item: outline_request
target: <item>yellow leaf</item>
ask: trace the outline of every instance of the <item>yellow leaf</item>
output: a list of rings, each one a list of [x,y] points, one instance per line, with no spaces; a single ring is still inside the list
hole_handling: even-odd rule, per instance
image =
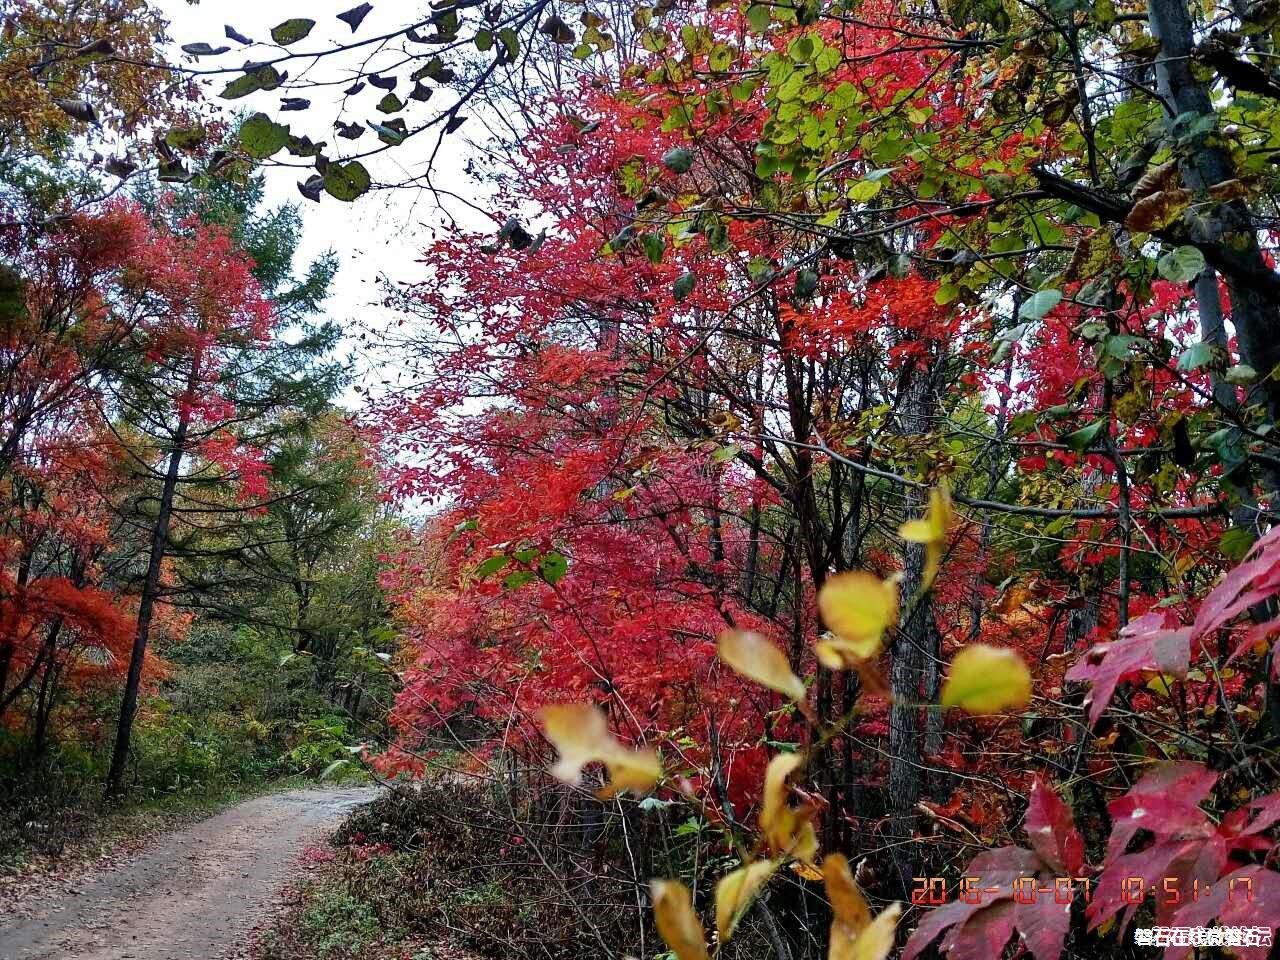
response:
[[[1228,202],[1232,200],[1245,198],[1248,194],[1248,187],[1241,181],[1237,179],[1231,179],[1209,186],[1209,193],[1212,199],[1222,202]]]
[[[911,542],[924,543],[931,542],[932,529],[926,519],[917,519],[904,522],[899,528],[899,533],[902,538]]]
[[[1027,665],[1017,653],[1010,649],[993,647],[979,644],[966,647],[955,656],[941,692],[941,704],[945,707],[959,707],[974,715],[994,714],[1008,708],[1018,708],[1028,705],[1031,693],[1031,676]]]
[[[926,561],[922,583],[926,587],[932,584],[936,576],[949,529],[954,520],[954,511],[949,491],[944,484],[930,489],[930,503],[924,518],[908,521],[900,526],[899,534],[905,540],[926,545]]]
[[[902,904],[890,904],[872,921],[872,925],[860,933],[852,945],[852,953],[846,955],[851,960],[884,960],[893,949],[893,938],[897,930],[897,919],[902,912]],[[833,950],[827,960],[838,960],[837,953]]]
[[[662,776],[663,772],[656,752],[652,750],[631,751],[619,746],[618,751],[612,755],[601,758],[607,767],[609,779],[597,794],[604,800],[628,791],[638,794],[648,793]]]
[[[1126,216],[1125,225],[1130,231],[1146,233],[1164,228],[1181,216],[1182,212],[1188,207],[1192,198],[1191,192],[1181,187],[1169,187],[1143,197],[1136,202]]]
[[[1180,176],[1179,163],[1174,159],[1159,165],[1144,172],[1134,185],[1131,192],[1131,199],[1136,201],[1172,186],[1176,186]]]
[[[1030,601],[1032,594],[1030,589],[1022,585],[1015,585],[1010,587],[990,609],[994,613],[1007,622]]]
[[[795,862],[790,865],[790,869],[802,878],[812,881],[817,881],[822,879],[822,873],[808,863],[799,862]]]
[[[950,527],[954,520],[954,510],[948,488],[944,484],[930,489],[930,504],[923,519],[905,522],[900,529],[900,535],[913,542],[924,543],[941,543],[945,541]]]
[[[840,854],[830,854],[823,860],[823,871],[828,897],[835,920],[857,935],[871,922],[870,908],[853,878],[847,858]]]
[[[818,596],[818,605],[823,620],[834,636],[819,642],[817,652],[824,665],[831,669],[846,669],[857,661],[871,658],[879,653],[884,632],[896,620],[898,602],[896,585],[892,581],[882,580],[865,571],[854,571],[836,575],[825,582]]]
[[[547,735],[560,755],[551,771],[554,776],[570,784],[578,783],[584,766],[593,762],[603,762],[608,770],[609,780],[601,792],[603,796],[612,796],[625,790],[644,792],[650,789],[663,774],[656,751],[646,749],[633,751],[620,744],[608,730],[607,718],[599,708],[589,704],[560,704],[546,707],[539,713]]]
[[[770,860],[761,860],[742,867],[722,877],[716,888],[716,917],[718,937],[721,945],[731,937],[738,923],[759,892],[775,871],[777,864]]]
[[[679,960],[707,960],[708,955],[703,928],[693,909],[690,892],[681,882],[672,880],[654,880],[651,884],[651,893],[656,926],[663,939]]]
[[[740,419],[730,412],[723,411],[715,414],[709,418],[708,422],[717,432],[732,432],[740,429],[742,424]]]
[[[817,852],[817,837],[811,822],[814,811],[811,807],[793,808],[788,802],[790,792],[787,783],[787,778],[803,764],[803,755],[794,753],[777,755],[770,762],[766,771],[760,822],[767,841],[775,853],[781,857],[790,856],[805,862],[812,862]]]
[[[894,945],[896,925],[901,909],[899,904],[893,904],[872,920],[869,906],[853,878],[846,858],[838,854],[832,854],[825,858],[822,866],[833,915],[830,936],[828,960],[885,960]]]
[[[803,683],[792,671],[785,655],[778,647],[761,635],[752,631],[731,630],[722,634],[719,639],[718,652],[721,659],[738,673],[762,685],[779,692],[797,701],[804,701],[806,693]]]
[[[1171,696],[1171,686],[1178,678],[1172,674],[1157,673],[1147,682],[1146,687],[1161,696],[1166,697]]]

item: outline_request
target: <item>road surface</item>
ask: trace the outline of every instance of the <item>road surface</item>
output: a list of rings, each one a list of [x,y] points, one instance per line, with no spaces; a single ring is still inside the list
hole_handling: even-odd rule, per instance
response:
[[[169,834],[133,858],[102,873],[82,879],[34,904],[25,904],[24,916],[14,918],[12,909],[0,903],[0,960],[215,960],[244,945],[253,926],[267,913],[278,889],[295,875],[294,863],[305,846],[336,826],[353,808],[376,797],[377,788],[301,789],[247,800],[211,818]]]

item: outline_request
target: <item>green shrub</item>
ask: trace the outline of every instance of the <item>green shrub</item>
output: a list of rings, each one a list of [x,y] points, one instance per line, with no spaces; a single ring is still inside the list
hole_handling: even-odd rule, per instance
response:
[[[316,949],[319,960],[336,960],[340,958],[357,956],[361,950],[380,935],[380,924],[370,904],[356,900],[347,893],[325,886],[312,887],[308,899],[308,904],[299,922],[307,938]]]

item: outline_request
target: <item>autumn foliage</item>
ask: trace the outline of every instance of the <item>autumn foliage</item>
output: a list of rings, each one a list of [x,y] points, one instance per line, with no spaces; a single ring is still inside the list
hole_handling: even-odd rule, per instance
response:
[[[1256,400],[1238,346],[1198,347],[1209,291],[1230,311],[1231,290],[1192,284],[1199,255],[1137,263],[1114,230],[1046,198],[1044,168],[1074,169],[1082,148],[1069,97],[1022,124],[1006,122],[1036,51],[1005,67],[994,50],[959,58],[951,27],[870,2],[854,16],[799,24],[769,8],[636,14],[641,51],[534,106],[540,118],[494,178],[494,232],[453,231],[424,252],[424,277],[391,293],[412,322],[389,340],[417,382],[373,409],[372,427],[388,455],[392,494],[441,505],[419,540],[386,560],[411,663],[393,717],[403,734],[385,766],[414,768],[428,733],[462,711],[486,721],[497,745],[535,756],[543,750],[537,716],[566,702],[597,704],[621,744],[577,757],[603,761],[616,788],[620,750],[656,749],[664,764],[659,796],[680,795],[732,835],[771,805],[766,769],[780,746],[807,756],[800,804],[821,848],[862,856],[878,897],[906,900],[912,876],[940,872],[965,844],[991,846],[963,871],[1008,894],[908,915],[913,956],[945,932],[940,949],[957,958],[996,956],[1015,931],[1039,960],[1117,936],[1165,876],[1218,889],[1239,871],[1264,874],[1273,781],[1253,775],[1270,699],[1278,543],[1256,512],[1266,484],[1249,460],[1258,449],[1219,418]],[[1013,880],[1069,873],[1095,884],[1083,923],[1060,903],[1015,904]],[[1143,793],[1182,777],[1197,779],[1136,848],[1124,814]],[[1215,895],[1156,909],[1160,924],[1233,923],[1240,906]],[[685,893],[655,886],[659,925],[680,957],[701,955],[683,918]],[[1033,249],[1055,267],[1025,274],[1015,263]],[[1125,877],[1149,884],[1135,904],[1118,899]],[[955,522],[926,491],[954,491]],[[1030,846],[1008,846],[1025,811]],[[733,881],[764,889],[769,872]],[[1280,910],[1268,892],[1252,909]],[[1128,122],[1124,103],[1106,123]]]

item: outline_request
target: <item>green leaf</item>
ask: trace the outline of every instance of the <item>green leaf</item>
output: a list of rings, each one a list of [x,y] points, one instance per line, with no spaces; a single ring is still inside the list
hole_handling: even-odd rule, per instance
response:
[[[883,179],[865,179],[853,183],[847,190],[848,198],[857,202],[866,202],[874,198],[880,191],[883,185]]]
[[[474,43],[477,49],[482,52],[486,52],[492,48],[494,41],[494,34],[489,29],[481,29],[475,34]]]
[[[377,109],[381,112],[387,114],[398,112],[404,108],[404,103],[393,93],[388,93],[377,103]]]
[[[1252,367],[1246,364],[1237,364],[1232,366],[1226,371],[1225,378],[1228,383],[1239,386],[1247,386],[1257,381],[1258,377],[1257,371]]]
[[[1100,419],[1082,428],[1062,437],[1061,441],[1078,452],[1082,452],[1092,444],[1106,428],[1108,422],[1104,419]]]
[[[612,252],[619,253],[626,249],[634,239],[636,231],[634,224],[629,224],[621,229],[609,242],[609,246]]]
[[[819,279],[817,273],[809,268],[797,272],[794,285],[794,294],[797,299],[805,299],[813,295],[817,291]]]
[[[431,58],[427,63],[417,69],[410,75],[410,79],[416,82],[428,78],[439,83],[447,83],[455,79],[457,73],[451,68],[445,66],[441,58],[437,56]]]
[[[1000,342],[1017,343],[1028,332],[1031,327],[1031,323],[1022,323],[1014,326],[998,334],[995,339]]]
[[[283,78],[275,68],[270,66],[264,66],[247,73],[229,83],[224,89],[220,95],[222,99],[238,99],[259,91],[276,89],[283,82]]]
[[[345,164],[338,162],[330,163],[324,175],[324,188],[330,195],[343,202],[352,202],[370,189],[371,179],[366,168],[357,160]]]
[[[1157,263],[1157,269],[1161,277],[1172,282],[1185,283],[1192,281],[1205,269],[1206,264],[1203,254],[1194,246],[1179,246],[1161,256]]]
[[[1181,354],[1177,360],[1176,367],[1179,371],[1190,372],[1198,369],[1212,362],[1214,358],[1214,353],[1212,344],[1202,341],[1194,344]]]
[[[315,26],[317,21],[305,18],[294,18],[286,21],[272,28],[271,33],[272,39],[281,46],[286,46],[306,38]]]
[[[508,590],[515,590],[531,582],[535,577],[535,572],[528,570],[521,570],[508,575],[503,582],[504,588]]]
[[[398,146],[407,138],[408,132],[402,119],[397,118],[384,125],[370,121],[368,125],[379,137],[381,141],[391,146]]]
[[[246,120],[241,126],[238,134],[242,149],[248,156],[259,160],[266,159],[285,147],[291,135],[288,126],[274,122],[265,113],[257,113]]]
[[[731,49],[724,44],[716,44],[709,53],[708,58],[708,65],[713,71],[722,72],[727,71],[732,64],[733,58],[733,53]]]
[[[474,574],[477,578],[483,579],[502,569],[510,560],[504,555],[499,554],[490,557],[476,567]]]
[[[185,44],[181,46],[182,51],[195,57],[210,56],[214,56],[228,52],[231,48],[227,46],[214,47],[206,42],[196,42],[198,43]]]
[[[673,285],[673,293],[674,299],[678,302],[687,298],[693,291],[696,284],[696,274],[692,271],[687,270],[678,277]]]
[[[187,183],[192,180],[193,175],[185,166],[181,159],[161,161],[158,167],[157,177],[160,182]]]
[[[367,15],[373,10],[372,4],[365,2],[356,7],[337,15],[337,19],[341,20],[349,26],[352,33],[356,32],[359,27]]]
[[[1220,549],[1227,558],[1234,562],[1239,562],[1243,560],[1256,541],[1256,534],[1244,528],[1234,527],[1224,532],[1220,540]]]
[[[514,61],[519,53],[520,45],[518,36],[513,28],[507,27],[498,31],[498,39],[503,45],[506,57],[508,61]]]
[[[1114,358],[1122,360],[1128,359],[1132,348],[1145,342],[1142,338],[1129,335],[1112,335],[1105,338],[1104,343],[1106,353]]]
[[[661,262],[665,251],[665,236],[661,233],[647,233],[642,238],[642,245],[646,256],[650,263],[656,265]]]
[[[771,12],[769,4],[753,4],[747,10],[746,15],[750,28],[757,33],[763,33],[768,30],[771,18]]]
[[[300,157],[315,157],[319,155],[321,151],[321,145],[311,141],[309,137],[299,137],[290,135],[286,146],[291,154]]]
[[[551,551],[542,555],[538,564],[538,573],[544,581],[553,586],[561,580],[567,572],[568,566],[567,559],[560,553],[556,551]]]
[[[1009,436],[1019,436],[1027,433],[1035,427],[1038,417],[1038,412],[1034,410],[1025,410],[1016,414],[1010,419],[1007,430]]]
[[[1055,289],[1046,289],[1038,292],[1023,302],[1018,312],[1019,318],[1023,320],[1038,320],[1044,317],[1063,300],[1062,292]]]
[[[694,157],[691,150],[681,147],[669,149],[662,157],[663,164],[669,169],[678,174],[684,174],[692,167]]]
[[[788,47],[787,54],[790,59],[798,63],[806,63],[812,58],[815,49],[813,38],[807,35],[801,35],[792,41]]]
[[[206,139],[207,133],[204,127],[200,125],[186,127],[175,127],[168,131],[164,138],[165,143],[174,148],[188,152],[196,150]]]
[[[716,449],[712,455],[712,461],[716,463],[722,463],[734,459],[741,451],[741,447],[731,444]]]

